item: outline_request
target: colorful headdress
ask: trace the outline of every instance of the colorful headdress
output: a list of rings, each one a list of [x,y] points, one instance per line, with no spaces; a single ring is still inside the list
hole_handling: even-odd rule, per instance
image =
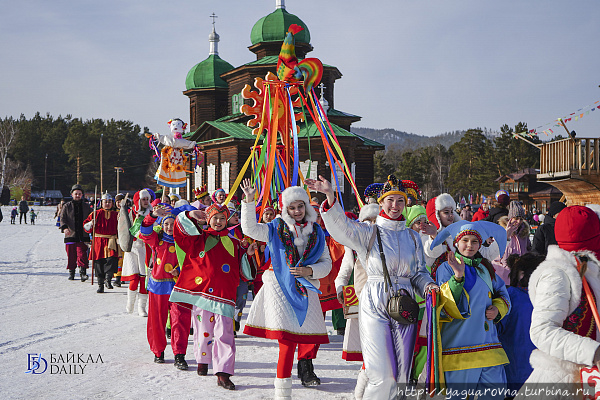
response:
[[[406,193],[407,196],[413,200],[413,205],[417,202],[420,197],[422,193],[418,185],[414,182],[410,180],[402,180],[401,182],[405,189]]]
[[[226,196],[227,194],[223,188],[218,188],[220,189],[215,190],[211,196],[212,201],[215,203],[217,203],[216,196],[219,192],[223,192]]]
[[[173,202],[173,200],[177,201],[181,199],[181,196],[179,194],[175,193],[171,193],[169,197],[171,201],[172,200]]]
[[[499,196],[503,194],[504,194],[510,197],[510,195],[508,191],[504,190],[498,190],[495,194],[495,198],[498,202],[499,200]]]
[[[438,233],[430,247],[432,249],[441,244],[449,237],[455,238],[453,240],[454,244],[463,236],[469,234],[476,236],[479,240],[481,244],[490,237],[493,237],[498,245],[500,252],[500,257],[503,256],[506,248],[507,238],[506,230],[499,225],[491,222],[483,221],[471,222],[462,220],[453,223]]]
[[[419,219],[423,217],[427,218],[426,208],[420,205],[415,205],[410,207],[405,208],[407,211],[405,216],[406,220],[406,226],[409,228]]]
[[[196,199],[200,199],[208,195],[207,184],[203,185],[199,188],[194,189],[194,195]]]
[[[364,196],[367,198],[377,198],[380,192],[384,185],[385,184],[379,183],[373,183],[369,185],[368,185],[364,192]]]
[[[407,196],[406,191],[402,183],[402,181],[398,180],[395,176],[390,174],[386,183],[384,183],[383,187],[380,192],[377,199],[378,202],[382,201],[387,196],[396,194],[404,196],[405,204],[407,201]]]
[[[207,221],[208,223],[212,217],[217,214],[220,213],[224,214],[227,220],[228,220],[230,216],[230,212],[227,206],[223,205],[219,206],[219,205],[215,203],[206,208],[205,210]]]

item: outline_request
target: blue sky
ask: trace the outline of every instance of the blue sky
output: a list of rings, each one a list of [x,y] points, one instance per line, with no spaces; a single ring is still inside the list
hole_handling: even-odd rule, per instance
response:
[[[435,0],[428,1],[286,0],[286,10],[298,16],[308,25],[314,50],[310,55],[338,68],[344,76],[336,82],[336,109],[363,116],[363,120],[354,126],[395,129],[426,135],[476,127],[498,128],[524,121],[533,129],[600,99],[600,51],[600,4],[597,0],[579,1],[467,1]],[[167,121],[175,116],[189,120],[189,101],[184,92],[187,70],[208,56],[208,35],[211,30],[211,12],[218,14],[219,56],[236,66],[256,59],[248,49],[251,29],[255,22],[275,9],[275,0],[173,0],[168,2],[155,0],[70,0],[3,0],[0,18],[0,72],[0,116],[33,116],[36,111],[84,118],[126,119],[157,132],[168,130]],[[600,109],[568,126],[582,138],[600,135]]]

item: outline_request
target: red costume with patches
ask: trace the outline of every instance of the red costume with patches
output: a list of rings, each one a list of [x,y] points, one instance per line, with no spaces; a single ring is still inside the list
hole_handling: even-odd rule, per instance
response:
[[[174,244],[171,237],[160,235],[152,228],[156,220],[152,215],[148,215],[144,218],[140,232],[139,238],[152,249],[156,256],[154,265],[148,278],[148,290],[149,294],[147,336],[151,351],[159,358],[164,351],[167,344],[165,329],[169,313],[172,331],[171,336],[171,345],[174,355],[186,353],[191,322],[191,313],[189,309],[178,304],[169,302],[170,295],[176,280],[175,276],[169,272],[178,269],[178,262]]]

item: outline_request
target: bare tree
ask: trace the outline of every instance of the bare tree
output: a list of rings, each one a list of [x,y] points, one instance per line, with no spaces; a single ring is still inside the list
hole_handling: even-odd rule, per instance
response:
[[[9,151],[12,145],[17,134],[18,130],[15,126],[14,122],[12,118],[7,118],[4,120],[0,120],[0,159],[2,167],[2,170],[0,178],[0,190],[4,187],[5,179],[6,163]]]

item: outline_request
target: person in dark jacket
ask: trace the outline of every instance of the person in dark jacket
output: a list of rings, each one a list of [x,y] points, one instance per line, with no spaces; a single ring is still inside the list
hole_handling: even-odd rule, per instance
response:
[[[510,203],[510,198],[507,194],[502,194],[498,196],[497,203],[495,203],[494,207],[490,209],[489,214],[485,221],[493,222],[497,224],[499,219],[504,216],[508,216],[508,208],[507,208]]]
[[[22,222],[24,216],[25,222],[26,225],[27,223],[27,214],[29,210],[28,202],[26,201],[24,196],[22,196],[18,206],[20,214],[19,217],[20,225]]]
[[[85,202],[83,198],[83,190],[81,186],[77,184],[72,187],[71,191],[72,201],[65,203],[61,211],[60,220],[61,225],[60,228],[65,235],[64,242],[65,242],[68,259],[69,280],[74,280],[76,266],[80,266],[80,277],[82,282],[88,279],[86,272],[88,265],[88,247],[86,243],[90,242],[89,235],[84,231],[83,224],[88,215],[92,212],[92,208],[89,203]]]
[[[544,223],[538,227],[533,240],[532,251],[546,257],[548,246],[557,244],[554,231],[555,225],[555,220],[558,215],[566,206],[564,203],[558,201],[551,204],[548,210],[548,215],[545,216]]]

